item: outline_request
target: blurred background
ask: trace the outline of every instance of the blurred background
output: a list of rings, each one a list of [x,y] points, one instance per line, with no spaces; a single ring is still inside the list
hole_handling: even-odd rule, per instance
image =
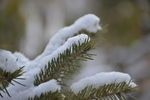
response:
[[[0,48],[8,50],[13,52],[17,51],[21,52],[31,59],[35,58],[37,55],[41,53],[51,37],[61,28],[68,25],[72,24],[76,19],[86,14],[91,13],[95,14],[101,18],[101,23],[103,30],[99,32],[94,39],[96,42],[96,49],[91,52],[96,53],[95,60],[84,63],[79,75],[75,76],[73,80],[76,81],[81,78],[89,76],[99,72],[106,71],[119,71],[129,73],[140,88],[139,93],[135,95],[135,100],[150,100],[150,0],[0,0]],[[134,96],[133,94],[131,99],[133,100]]]

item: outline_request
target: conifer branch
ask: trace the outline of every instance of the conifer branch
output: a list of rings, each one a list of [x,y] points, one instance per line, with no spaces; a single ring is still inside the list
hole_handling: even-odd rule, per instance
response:
[[[13,82],[18,83],[16,84],[24,85],[15,80],[18,79],[24,79],[22,78],[17,78],[23,74],[23,70],[22,72],[23,68],[23,67],[20,68],[17,70],[11,73],[12,72],[8,72],[0,68],[0,91],[1,91],[8,94],[8,96],[10,96],[9,92],[7,90],[7,86],[10,84],[14,85]],[[0,96],[3,97],[1,94],[0,92]]]
[[[126,93],[130,92],[136,89],[136,87],[133,87],[129,85],[130,83],[131,82],[127,83],[125,82],[122,82],[118,83],[106,84],[97,88],[91,87],[93,86],[88,86],[78,93],[76,94],[75,95],[72,91],[66,92],[66,99],[64,100],[127,100],[126,97]]]
[[[79,41],[78,44],[74,44],[69,48],[67,49],[56,58],[54,58],[50,61],[49,61],[48,65],[44,66],[46,67],[40,71],[40,73],[35,76],[35,78],[34,85],[38,85],[51,79],[62,79],[66,78],[71,75],[77,70],[79,61],[84,61],[89,59],[92,60],[91,56],[94,54],[90,54],[86,52],[93,48],[93,42],[89,41],[89,39],[86,39],[84,43],[81,44]]]
[[[126,100],[127,93],[136,89],[137,85],[132,81],[130,75],[125,73],[115,72],[102,72],[95,75],[84,78],[78,81],[73,83],[70,87],[65,85],[67,81],[66,80],[75,73],[79,69],[80,61],[93,60],[91,57],[93,54],[88,53],[89,50],[93,49],[94,44],[90,40],[89,36],[91,32],[95,33],[102,28],[99,26],[100,19],[96,16],[92,14],[88,14],[78,19],[74,24],[73,24],[60,30],[50,41],[47,46],[44,52],[39,56],[35,60],[31,61],[27,59],[23,56],[19,54],[19,55],[12,54],[11,52],[3,50],[1,51],[0,68],[0,96],[1,96],[0,100]],[[15,80],[17,79],[24,79],[18,76],[24,76],[26,79],[23,84]],[[11,86],[15,83],[22,85],[25,83],[27,86],[26,88],[18,86]],[[19,68],[14,66],[19,65],[25,65],[26,68]],[[89,34],[88,35],[84,34],[80,34],[84,32]],[[18,62],[16,62],[16,58],[20,57],[19,58]],[[9,90],[12,95],[10,98]],[[23,74],[23,70],[27,72]],[[77,35],[78,32],[80,35]]]
[[[49,91],[51,92],[43,93],[39,96],[37,96],[37,95],[33,97],[29,97],[28,100],[63,100],[62,97],[61,93],[59,91],[53,92]]]

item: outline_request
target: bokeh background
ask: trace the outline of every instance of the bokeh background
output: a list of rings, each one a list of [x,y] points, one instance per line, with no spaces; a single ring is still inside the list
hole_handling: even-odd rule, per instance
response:
[[[119,71],[129,73],[133,78],[135,82],[139,85],[139,89],[138,93],[132,95],[131,100],[144,100],[150,100],[150,0],[0,0],[0,49],[5,49],[13,52],[17,51],[21,52],[31,59],[34,59],[37,55],[41,53],[49,40],[59,29],[63,27],[71,24],[78,18],[86,14],[91,13],[95,14],[101,18],[101,23],[103,30],[99,32],[94,39],[96,42],[96,49],[91,52],[96,53],[95,60],[84,63],[78,75],[75,76],[73,80],[76,81],[81,78],[89,76],[99,72],[106,71]]]

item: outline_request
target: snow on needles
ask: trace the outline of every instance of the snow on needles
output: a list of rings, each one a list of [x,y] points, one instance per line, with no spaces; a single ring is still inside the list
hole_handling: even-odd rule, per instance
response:
[[[131,78],[128,74],[119,72],[102,72],[97,74],[93,76],[92,76],[82,79],[79,81],[73,84],[72,84],[71,88],[73,92],[77,94],[79,92],[84,89],[88,86],[93,86],[95,88],[99,88],[97,87],[102,86],[106,84],[117,83],[124,82],[128,83],[131,81],[131,83],[129,85],[129,86],[134,87],[136,87],[136,85],[133,81],[132,83]]]
[[[33,66],[32,67],[29,63],[28,67],[27,65],[25,69],[27,70],[31,70],[29,69],[34,68],[36,70],[37,70],[36,74],[38,72],[38,68],[39,70],[44,67],[46,66],[44,65],[47,65],[49,61],[50,61],[54,58],[56,58],[60,55],[59,54],[63,53],[66,49],[71,48],[73,44],[77,44],[78,46],[79,42],[81,44],[85,42],[85,40],[89,40],[90,42],[90,37],[89,39],[88,35],[84,34],[81,34],[70,38],[61,46],[57,49],[50,55],[48,55],[44,57],[40,60],[39,59],[38,63],[34,63],[36,62],[32,63],[35,65]],[[32,70],[31,73],[33,74]]]
[[[58,85],[57,81],[54,79],[51,80],[42,84],[38,86],[33,89],[32,94],[30,94],[30,97],[39,96],[43,93],[46,93],[50,91],[53,92],[60,91],[61,88],[60,85]]]
[[[18,69],[17,64],[17,60],[15,56],[10,52],[5,50],[0,50],[0,68],[8,72],[13,72],[17,70]]]
[[[50,80],[37,86],[29,87],[31,88],[26,87],[25,86],[26,90],[22,90],[22,88],[19,88],[21,89],[17,91],[13,89],[17,86],[15,85],[10,92],[10,90],[8,90],[11,96],[10,98],[8,95],[5,94],[7,93],[3,93],[1,94],[5,97],[1,98],[0,99],[1,100],[27,100],[29,98],[34,98],[36,96],[40,96],[42,94],[49,92],[54,92],[58,91],[58,93],[61,89],[60,84],[59,86],[57,82],[55,79],[51,79],[53,80]]]
[[[54,58],[56,58],[67,49],[71,47],[72,47],[73,44],[77,44],[78,46],[79,42],[81,44],[85,42],[85,40],[89,40],[90,41],[89,37],[87,37],[89,36],[85,34],[81,34],[70,38],[61,46],[50,55],[47,56],[43,58],[39,61],[37,62],[33,62],[29,64],[24,68],[27,72],[23,75],[26,79],[24,83],[26,83],[28,86],[28,84],[32,84],[34,81],[34,76],[40,72],[41,70],[42,69],[46,67],[44,66],[48,64],[48,62],[49,62]]]
[[[35,95],[39,96],[41,94],[49,91],[54,92],[57,90],[60,90],[60,86],[58,84],[56,80],[51,80],[47,82],[43,83],[38,86],[34,86],[33,84],[35,75],[39,73],[41,69],[41,68],[45,67],[46,64],[54,58],[57,58],[59,54],[64,52],[66,49],[71,47],[73,43],[74,44],[78,44],[80,41],[80,44],[84,43],[85,39],[86,40],[90,38],[85,34],[81,34],[76,36],[75,36],[68,39],[66,42],[50,55],[45,57],[38,62],[34,63],[36,62],[31,62],[29,65],[25,66],[25,68],[27,72],[25,74],[24,72],[23,78],[24,76],[25,80],[18,80],[19,82],[24,84],[25,85],[27,86],[25,87],[15,84],[15,86],[9,86],[8,91],[10,91],[12,94],[12,90],[14,94],[16,96],[14,97],[10,97],[12,98],[6,97],[5,99],[5,97],[1,100],[20,100],[20,96],[21,94],[22,98],[30,97],[34,97]],[[17,97],[15,94],[19,94]],[[19,93],[17,92],[20,91]],[[27,70],[26,68],[27,66]],[[23,98],[22,100],[24,100]]]
[[[73,36],[77,34],[81,31],[84,30],[88,32],[95,33],[99,30],[102,29],[100,25],[99,26],[100,20],[100,18],[99,18],[93,14],[88,14],[86,15],[82,17],[81,17],[75,21],[75,23],[67,27],[62,28],[62,29],[55,34],[49,42],[46,48],[42,54],[42,56],[41,54],[38,58],[37,56],[37,60],[43,57],[44,56],[46,56],[50,54],[54,51],[65,42],[68,38]]]
[[[90,40],[87,34],[79,34],[80,31],[85,30],[85,31],[94,33],[101,29],[99,25],[100,19],[96,16],[92,14],[88,14],[78,19],[75,23],[70,26],[64,28],[57,32],[54,36],[49,42],[46,48],[42,54],[35,59],[31,61],[22,54],[17,52],[17,53],[12,54],[11,52],[3,50],[0,50],[0,68],[5,70],[11,72],[15,71],[18,67],[18,65],[22,65],[19,67],[25,66],[23,70],[26,72],[22,75],[25,80],[19,80],[17,81],[27,86],[25,87],[21,86],[15,83],[14,84],[15,86],[10,85],[6,88],[10,93],[11,97],[9,97],[4,93],[1,94],[5,96],[2,98],[0,98],[0,100],[27,100],[28,97],[40,96],[43,93],[59,91],[61,90],[61,86],[59,85],[55,79],[49,80],[46,82],[42,83],[37,86],[34,86],[35,75],[39,73],[44,66],[48,64],[49,60],[50,61],[54,58],[56,58],[67,49],[71,47],[72,47],[73,44],[81,44],[85,42],[85,40]],[[102,86],[106,84],[117,83],[124,82],[128,83],[131,79],[131,78],[128,74],[117,72],[104,72],[96,74],[96,75],[85,78],[75,83],[71,86],[72,92],[77,93],[82,90],[86,87],[88,86],[92,86],[96,88],[100,86]],[[131,87],[135,87],[136,85],[133,81],[129,84]]]

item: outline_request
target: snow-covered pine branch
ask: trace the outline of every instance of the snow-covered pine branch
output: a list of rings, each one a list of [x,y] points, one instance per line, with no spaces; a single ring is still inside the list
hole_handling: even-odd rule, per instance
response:
[[[53,79],[51,79],[51,80],[42,84],[40,84],[40,85],[35,87],[31,90],[32,92],[33,93],[29,94],[29,96],[28,100],[40,100],[44,98],[44,100],[48,99],[46,98],[51,98],[52,100],[61,99],[59,97],[61,96],[60,92],[61,88],[60,85],[58,85],[57,81]]]
[[[74,100],[75,97],[79,99],[80,100],[81,98],[87,100],[91,100],[99,98],[102,99],[118,100],[122,100],[122,98],[125,98],[124,95],[125,97],[124,93],[131,91],[137,88],[137,85],[132,81],[131,77],[127,73],[115,72],[103,72],[99,73],[96,73],[98,74],[88,77],[84,78],[77,82],[72,84],[71,87],[71,91],[75,94],[71,96],[68,98],[72,98],[72,100]]]
[[[88,14],[76,20],[75,23],[69,26],[63,28],[56,33],[49,42],[44,51],[40,56],[36,58],[37,60],[44,57],[45,56],[49,55],[63,44],[64,44],[67,39],[75,35],[79,34],[80,31],[84,30],[91,33],[96,33],[97,31],[102,29],[100,25],[99,26],[100,19],[96,16],[92,14]]]
[[[10,83],[11,85],[13,81],[14,82],[20,84],[22,84],[17,81],[14,80],[16,79],[23,74],[22,72],[22,68],[24,68],[20,66],[20,67],[18,66],[16,62],[17,62],[17,59],[11,52],[3,50],[0,50],[0,91],[7,93],[10,97],[9,93],[6,88]],[[2,96],[1,94],[0,92],[0,96]]]
[[[83,60],[90,59],[91,59],[91,54],[89,54],[86,52],[93,48],[93,44],[90,40],[88,36],[84,34],[81,34],[68,39],[65,44],[59,47],[59,49],[58,49],[51,54],[52,58],[49,62],[47,66],[45,66],[45,68],[41,70],[39,74],[36,75],[34,84],[37,85],[41,83],[54,78],[61,80],[59,79],[69,78],[66,76],[70,76],[70,74],[72,75],[78,68],[78,62]]]
[[[108,84],[117,83],[124,82],[130,86],[131,87],[136,87],[136,84],[135,83],[130,80],[132,80],[130,76],[128,74],[117,72],[103,72],[96,74],[96,75],[85,78],[80,80],[80,81],[73,84],[72,84],[71,88],[74,93],[76,94],[83,90],[84,89],[88,86],[92,86],[94,88],[99,88],[97,87],[102,86]]]
[[[91,54],[90,54],[86,52],[93,48],[93,44],[90,39],[90,37],[85,33],[87,32],[92,33],[90,32],[95,33],[102,28],[99,25],[100,19],[96,16],[92,14],[88,14],[78,19],[75,23],[70,26],[64,28],[57,32],[51,40],[50,40],[43,53],[33,60],[30,60],[20,53],[16,53],[12,54],[11,52],[9,56],[7,56],[7,51],[5,51],[6,53],[4,53],[4,57],[0,58],[0,59],[4,59],[7,57],[11,59],[14,58],[11,62],[9,67],[5,66],[7,62],[1,62],[3,66],[1,67],[0,68],[4,70],[12,72],[16,70],[20,66],[24,66],[23,71],[24,72],[21,77],[25,78],[25,80],[20,80],[16,79],[17,81],[18,82],[23,84],[26,86],[22,86],[12,82],[15,86],[9,84],[7,88],[6,88],[9,92],[11,97],[10,97],[5,93],[1,90],[0,92],[3,96],[0,100],[55,100],[55,99],[59,100],[63,99],[64,100],[70,100],[71,97],[72,99],[73,100],[81,100],[85,98],[79,98],[83,96],[77,94],[81,93],[83,93],[79,91],[84,91],[84,93],[88,93],[86,94],[87,95],[83,94],[87,99],[86,100],[91,100],[101,98],[100,96],[110,96],[108,95],[99,95],[111,91],[106,91],[111,89],[112,94],[115,94],[111,96],[113,96],[117,93],[121,93],[124,92],[119,88],[112,88],[118,85],[121,86],[125,83],[125,85],[123,89],[127,90],[127,92],[132,90],[136,86],[131,80],[130,76],[126,74],[122,73],[113,72],[111,73],[101,73],[84,79],[72,85],[71,88],[69,86],[65,86],[68,88],[62,88],[65,84],[59,84],[65,81],[64,79],[73,74],[78,68],[78,62],[84,60],[91,59]],[[134,86],[129,89],[128,89],[127,85],[131,86]],[[84,33],[79,33],[83,30],[87,31]],[[90,90],[92,91],[89,91],[89,86],[93,87]],[[99,91],[101,86],[102,88],[103,91]],[[116,75],[116,76],[112,78],[111,75]],[[110,98],[107,100],[114,100],[114,98],[110,99]],[[89,93],[91,98],[88,98],[89,94],[88,96]],[[101,77],[105,77],[105,81],[104,78],[99,78]],[[115,100],[121,100],[119,98]],[[96,93],[94,94],[90,94],[92,93]],[[14,60],[17,59],[17,61]],[[107,85],[108,87],[105,86]]]

